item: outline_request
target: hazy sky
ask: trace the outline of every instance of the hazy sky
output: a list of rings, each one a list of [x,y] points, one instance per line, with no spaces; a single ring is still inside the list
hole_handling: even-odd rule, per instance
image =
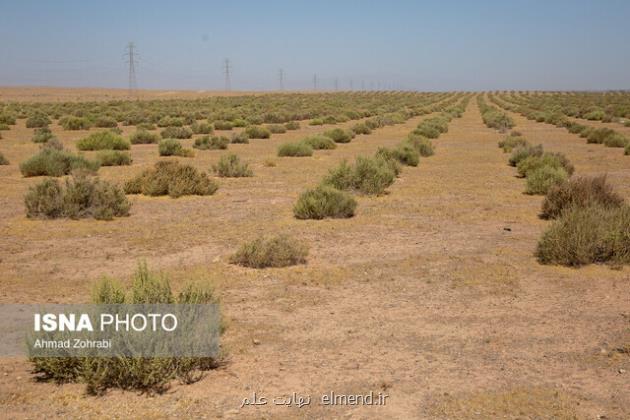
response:
[[[0,85],[26,85],[127,87],[128,69],[123,57],[126,44],[134,40],[140,57],[136,70],[138,87],[169,89],[222,89],[224,84],[222,65],[226,56],[232,61],[232,89],[277,89],[279,68],[284,69],[286,89],[312,88],[313,74],[318,74],[320,88],[332,89],[336,78],[340,89],[365,87],[400,88],[424,90],[557,89],[630,89],[630,0],[464,1],[305,1],[297,0],[275,1],[58,1],[0,0]]]

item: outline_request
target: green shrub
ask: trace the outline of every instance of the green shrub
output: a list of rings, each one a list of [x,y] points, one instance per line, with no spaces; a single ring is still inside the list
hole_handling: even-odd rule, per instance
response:
[[[154,168],[147,169],[137,176],[128,181],[125,185],[125,192],[128,194],[142,194],[152,196],[168,195],[175,198],[185,195],[212,195],[218,189],[218,185],[208,177],[205,172],[200,172],[195,168],[189,165],[182,165],[175,161],[162,161],[155,164]]]
[[[176,117],[165,116],[160,119],[157,123],[158,127],[183,127],[184,123],[184,120],[180,118]]]
[[[231,123],[232,122],[219,120],[214,122],[214,128],[217,130],[232,130],[233,128],[233,124]]]
[[[170,138],[171,139],[187,139],[191,138],[193,134],[192,130],[186,127],[176,127],[170,126],[172,127],[168,127],[161,131],[160,135],[164,139]]]
[[[130,140],[131,144],[153,144],[159,142],[160,138],[157,133],[150,132],[145,129],[139,129],[132,134],[131,133]]]
[[[575,134],[579,134],[583,132],[588,127],[581,124],[573,122],[568,122],[564,125],[570,133]]]
[[[273,134],[279,134],[286,133],[287,129],[284,125],[278,124],[271,124],[266,126],[266,128]]]
[[[4,155],[0,152],[0,165],[9,165],[9,162]]]
[[[48,176],[57,177],[69,174],[73,171],[81,169],[93,172],[97,171],[100,163],[87,160],[84,157],[75,155],[69,152],[46,148],[22,163],[20,166],[21,173],[26,177],[41,176]]]
[[[266,127],[258,126],[252,125],[254,126],[248,126],[244,131],[246,135],[247,135],[249,139],[266,139],[270,138],[271,134],[270,130]]]
[[[351,130],[355,135],[364,134],[371,134],[372,130],[364,123],[356,123],[351,129]]]
[[[249,144],[249,138],[246,133],[242,132],[240,133],[233,133],[231,137],[231,143],[238,144]]]
[[[241,162],[239,157],[235,154],[222,155],[217,164],[213,168],[217,175],[223,177],[250,177],[254,175],[251,169],[249,169],[248,164]]]
[[[107,149],[112,150],[128,150],[130,147],[130,143],[120,136],[110,131],[99,131],[79,140],[76,145],[77,149],[82,150],[103,150]]]
[[[241,118],[237,118],[232,121],[233,128],[234,127],[245,127],[249,124],[247,120]],[[260,123],[262,122],[257,122]]]
[[[132,159],[128,152],[113,150],[102,150],[96,153],[96,159],[100,164],[100,166],[118,166],[131,165]]]
[[[331,149],[335,149],[336,145],[334,141],[330,138],[326,136],[320,135],[315,135],[304,138],[302,141],[312,147],[312,149],[316,150]]]
[[[83,175],[78,175],[66,180],[64,188],[57,180],[47,179],[29,189],[25,197],[26,215],[30,218],[70,218],[75,219],[92,217],[99,220],[110,220],[115,217],[128,216],[130,204],[120,188],[105,181]]]
[[[608,147],[614,147],[623,148],[629,144],[629,140],[624,136],[620,134],[615,132],[614,134],[608,136],[604,139],[603,144]]]
[[[335,143],[347,143],[351,142],[355,135],[352,130],[346,130],[339,128],[335,128],[324,132],[324,136],[331,138]]]
[[[16,124],[16,120],[15,116],[7,113],[0,113],[0,124],[7,125],[14,125]]]
[[[417,166],[419,163],[419,158],[420,156],[416,149],[408,143],[403,143],[394,149],[390,149],[383,147],[379,148],[376,153],[376,157],[384,159],[392,159],[405,165],[412,166]]]
[[[317,188],[308,190],[302,193],[299,198],[293,209],[295,217],[299,219],[314,219],[318,220],[326,218],[348,218],[353,216],[357,205],[356,200],[349,194],[332,187],[326,186],[318,186]]]
[[[70,116],[66,116],[59,119],[59,124],[66,130],[86,130],[90,128],[90,122],[86,118],[80,117]]]
[[[136,127],[138,131],[143,130],[155,130],[156,128],[156,126],[154,124],[146,122],[142,122],[144,123],[138,123]]]
[[[158,149],[160,156],[172,156],[189,157],[193,157],[194,155],[193,151],[189,149],[184,148],[178,140],[174,139],[164,139],[159,142]]]
[[[194,134],[212,134],[214,130],[212,125],[208,123],[200,123],[196,122],[190,126]]]
[[[515,124],[512,118],[505,113],[504,113],[495,109],[490,111],[482,113],[482,118],[485,124],[490,128],[494,128],[498,130],[503,131],[507,130],[513,127]]]
[[[308,248],[304,244],[286,235],[280,235],[269,237],[260,237],[251,242],[243,244],[240,248],[230,259],[230,263],[252,268],[285,267],[305,263],[308,252]]]
[[[542,145],[533,146],[529,145],[524,145],[526,146],[521,146],[517,147],[513,150],[511,155],[509,159],[509,164],[512,166],[517,166],[519,162],[531,156],[542,156],[543,152],[543,148]]]
[[[624,199],[614,191],[611,185],[607,183],[605,175],[595,177],[580,177],[572,178],[568,181],[551,187],[548,191],[542,205],[541,217],[548,219],[554,219],[559,217],[564,211],[573,207],[587,207],[595,205],[602,208],[613,208],[622,206],[624,203]]]
[[[324,178],[323,185],[329,185],[340,190],[348,190],[370,195],[379,195],[383,194],[386,188],[393,184],[396,176],[396,171],[389,162],[390,160],[377,157],[375,158],[370,158],[358,156],[353,167],[344,161],[336,168],[330,170],[328,176]]]
[[[219,367],[219,361],[210,357],[162,357],[136,358],[125,356],[116,357],[84,357],[80,358],[62,357],[31,357],[30,361],[39,380],[51,380],[58,383],[73,382],[85,383],[87,393],[99,395],[112,388],[153,393],[167,390],[170,382],[175,379],[188,384],[201,378],[200,372]],[[167,304],[171,303],[188,304],[199,304],[218,303],[210,283],[187,283],[176,298],[172,291],[167,277],[150,273],[145,263],[140,265],[134,277],[131,291],[125,291],[119,281],[105,277],[96,284],[92,292],[92,304],[140,304],[144,303]],[[219,332],[224,331],[219,324]]]
[[[546,152],[541,156],[530,156],[522,160],[517,164],[517,168],[519,175],[526,177],[530,171],[537,169],[543,166],[549,166],[555,168],[564,168],[568,175],[572,175],[574,171],[574,167],[569,161],[563,153],[550,153]]]
[[[223,136],[212,136],[214,137],[207,136],[203,136],[203,137],[195,139],[193,146],[193,148],[204,150],[208,150],[227,149],[228,145],[230,141],[227,137]]]
[[[567,172],[562,168],[556,168],[549,166],[543,166],[528,172],[527,179],[526,194],[535,194],[542,195],[547,194],[548,190],[553,186],[565,182],[568,178]]]
[[[408,136],[406,141],[415,149],[416,149],[421,156],[426,157],[434,155],[434,147],[432,142],[427,138],[412,134]]]
[[[627,144],[624,150],[624,154],[626,155],[630,155],[630,143],[628,144]]]
[[[592,263],[601,263],[626,264],[630,263],[630,206],[624,205],[619,207],[605,208],[595,205],[585,207],[575,206],[568,209],[556,220],[552,224],[539,241],[535,255],[542,264],[557,264],[569,266],[579,266]]]
[[[47,115],[39,113],[31,116],[26,120],[26,127],[29,128],[40,128],[47,127],[51,122]]]
[[[117,122],[114,118],[106,116],[103,116],[96,118],[93,125],[96,127],[103,128],[113,128],[118,126]]]
[[[604,143],[605,139],[616,134],[614,130],[607,128],[597,128],[599,129],[594,129],[588,133],[587,139],[587,143],[591,143],[600,144]]]
[[[315,118],[317,119],[312,119],[309,123],[309,125],[314,126],[319,126],[324,124],[324,123],[323,119],[319,118]]]
[[[296,130],[300,129],[300,123],[297,121],[290,121],[286,123],[285,123],[284,127],[288,130]]]
[[[498,143],[499,148],[502,148],[504,153],[511,152],[514,148],[530,145],[523,137],[515,136],[510,135],[503,140]]]
[[[313,149],[310,145],[303,142],[295,142],[293,143],[284,143],[278,147],[278,156],[283,157],[301,157],[312,156],[313,152]]]
[[[45,143],[49,140],[54,137],[51,131],[48,127],[41,127],[43,128],[38,128],[34,130],[33,142],[38,143]]]

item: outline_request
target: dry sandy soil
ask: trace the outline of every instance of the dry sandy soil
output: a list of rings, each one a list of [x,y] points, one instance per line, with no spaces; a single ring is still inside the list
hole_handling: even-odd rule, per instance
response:
[[[17,164],[38,150],[22,121],[0,140],[0,149],[13,164],[0,167],[0,302],[87,302],[91,285],[105,273],[128,281],[138,261],[146,260],[150,268],[170,274],[175,289],[189,278],[210,277],[216,284],[228,326],[222,342],[227,355],[226,364],[192,385],[174,384],[168,392],[157,397],[113,390],[102,397],[85,396],[83,385],[55,385],[35,382],[25,359],[0,361],[0,408],[7,418],[67,417],[72,418],[218,418],[596,418],[621,419],[630,417],[630,355],[619,350],[630,344],[630,270],[595,265],[577,269],[539,265],[533,256],[537,240],[549,222],[537,218],[542,198],[523,194],[524,183],[496,143],[504,136],[483,126],[474,97],[462,119],[453,119],[448,132],[436,140],[437,155],[423,159],[417,168],[406,167],[386,196],[360,199],[356,217],[346,220],[300,221],[292,217],[292,206],[301,191],[317,183],[330,168],[343,159],[374,152],[379,146],[397,144],[424,116],[401,125],[383,128],[330,151],[317,151],[312,158],[279,158],[274,155],[278,144],[328,127],[308,128],[229,148],[251,164],[255,178],[219,179],[220,189],[214,196],[172,199],[133,196],[132,216],[110,222],[25,219],[22,198],[28,187],[39,180],[21,178]],[[590,144],[564,130],[514,115],[518,129],[532,142],[568,155],[580,175],[606,173],[621,195],[630,200],[630,159],[617,150]],[[239,244],[262,233],[288,232],[310,244],[308,264],[296,268],[255,270],[230,265],[227,261]],[[157,145],[132,146],[133,167],[100,169],[101,177],[122,182],[157,160]],[[338,394],[387,393],[385,406],[321,406],[320,395],[333,391]],[[270,398],[297,393],[314,397],[311,406],[301,408],[269,405],[240,407],[242,400],[253,393]],[[199,151],[189,162],[206,171],[224,151]],[[69,147],[86,132],[66,132],[55,126],[54,130]],[[264,166],[268,158],[277,166]]]

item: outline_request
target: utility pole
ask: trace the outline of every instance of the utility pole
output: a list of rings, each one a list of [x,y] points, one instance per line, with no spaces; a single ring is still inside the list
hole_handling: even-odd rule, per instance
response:
[[[337,91],[338,89],[338,78],[335,78],[334,81],[334,90]]]
[[[316,90],[317,90],[317,74],[314,74],[313,77],[313,89]]]
[[[353,80],[354,79],[350,78],[349,83],[349,87],[350,91],[353,91]]]
[[[126,53],[125,51],[124,57],[126,57],[126,62],[129,66],[128,85],[128,92],[129,96],[133,96],[137,88],[137,84],[135,70],[137,55],[135,51],[135,45],[133,42],[129,42],[126,48]]]
[[[225,58],[224,63],[224,67],[225,87],[225,91],[230,91],[231,89],[231,77],[230,79],[231,67],[230,60],[227,58]]]
[[[284,89],[284,72],[282,68],[278,70],[279,88],[282,92]]]

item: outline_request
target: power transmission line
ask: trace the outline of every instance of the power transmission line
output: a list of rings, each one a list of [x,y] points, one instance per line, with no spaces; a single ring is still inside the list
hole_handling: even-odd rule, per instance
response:
[[[230,92],[231,88],[231,79],[230,75],[231,71],[231,66],[230,61],[227,57],[224,62],[224,66],[225,86],[225,90]]]
[[[129,72],[128,79],[129,77],[128,86],[128,92],[129,96],[133,96],[137,87],[135,68],[136,62],[138,55],[135,51],[135,45],[133,42],[129,42],[126,48],[126,51],[124,55],[126,58],[126,62],[129,66]]]

